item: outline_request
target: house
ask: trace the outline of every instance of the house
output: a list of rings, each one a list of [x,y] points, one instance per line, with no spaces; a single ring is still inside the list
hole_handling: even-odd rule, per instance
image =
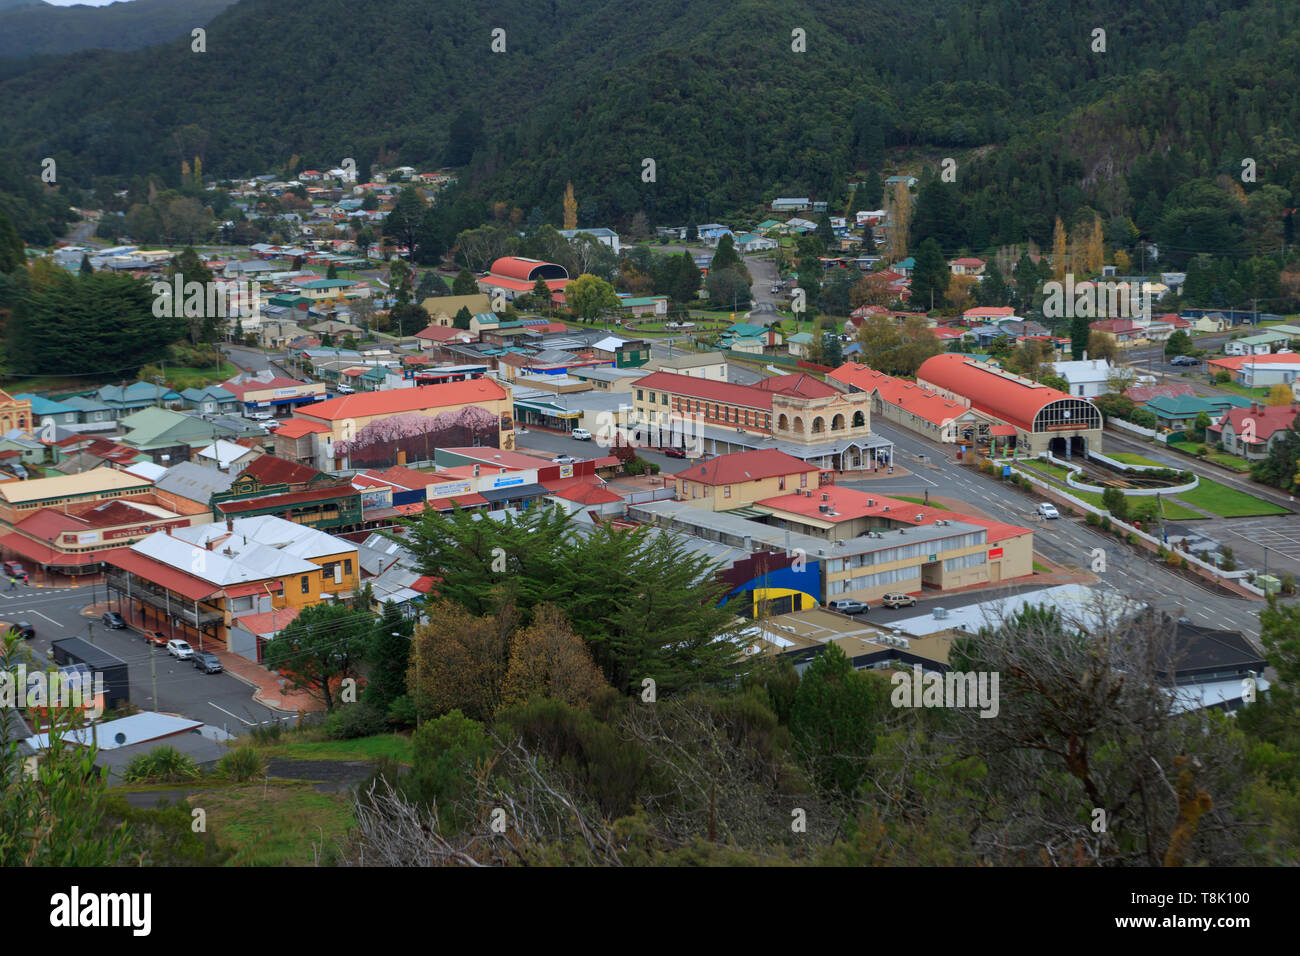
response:
[[[1120,347],[1124,347],[1146,341],[1147,339],[1145,326],[1139,325],[1127,319],[1105,319],[1090,323],[1090,330],[1104,335]]]
[[[180,395],[168,387],[146,382],[137,382],[127,386],[103,386],[94,394],[98,400],[112,409],[116,417],[120,419],[136,411],[153,406],[162,406],[173,407],[180,404]]]
[[[122,445],[146,453],[154,461],[165,465],[191,459],[193,450],[204,447],[221,437],[234,438],[240,437],[239,431],[217,421],[208,421],[196,416],[164,408],[145,408],[122,419],[121,426],[126,432],[119,440]]]
[[[962,257],[952,260],[948,263],[951,274],[955,276],[981,276],[987,264],[983,260],[972,257]]]
[[[222,439],[194,452],[191,462],[204,467],[212,468],[235,475],[239,474],[248,464],[264,455],[262,451]]]
[[[222,388],[235,396],[237,407],[245,413],[271,411],[278,417],[291,413],[296,409],[327,398],[326,384],[319,382],[303,382],[277,374],[271,368],[259,371],[242,373],[222,383]]]
[[[183,390],[180,394],[183,406],[204,414],[224,414],[237,412],[240,404],[238,397],[233,393],[217,385],[211,385],[201,388],[190,388]]]
[[[791,355],[805,359],[810,356],[814,338],[810,332],[800,332],[788,336],[785,341]]]
[[[587,228],[583,229],[559,230],[559,234],[571,242],[580,234],[586,234],[597,240],[601,244],[609,248],[617,255],[621,250],[619,236],[615,231],[607,228]]]
[[[735,237],[735,246],[740,253],[746,254],[775,249],[780,245],[777,241],[755,233],[745,233]]]
[[[780,197],[772,201],[770,207],[772,212],[800,212],[806,210],[811,209],[811,201],[809,197]]]
[[[1191,334],[1213,333],[1225,331],[1232,326],[1227,317],[1221,313],[1215,312],[1213,313],[1206,313],[1188,317],[1191,322]]]
[[[1292,337],[1275,329],[1271,329],[1254,335],[1228,341],[1224,346],[1224,352],[1228,355],[1268,355],[1276,348],[1284,348],[1288,346]]]
[[[60,401],[64,406],[75,410],[77,414],[77,430],[82,432],[105,431],[114,429],[116,425],[116,416],[112,407],[96,398],[87,396],[73,396]]]
[[[1250,462],[1267,458],[1272,449],[1300,414],[1300,406],[1294,403],[1281,406],[1264,406],[1254,401],[1249,407],[1231,409],[1220,419],[1212,424],[1206,434],[1210,441],[1221,441],[1226,452],[1246,458]]]
[[[1107,392],[1107,382],[1115,370],[1106,359],[1084,360],[1079,361],[1066,361],[1053,363],[1052,367],[1055,375],[1064,379],[1069,385],[1068,394],[1091,399],[1099,397]]]
[[[304,334],[302,327],[295,322],[283,320],[264,321],[260,326],[257,333],[259,345],[264,348],[277,351],[284,348],[290,342]]]
[[[416,334],[417,346],[422,351],[453,342],[465,344],[474,341],[475,336],[471,331],[458,329],[451,325],[431,324]]]
[[[705,353],[687,353],[666,358],[652,358],[642,366],[647,372],[656,371],[663,371],[681,375],[721,382],[727,382],[728,369],[725,356],[717,352]]]
[[[1000,322],[1009,319],[1014,320],[1018,318],[1013,307],[993,307],[986,306],[970,308],[964,311],[961,318],[969,325]]]
[[[890,270],[895,273],[901,278],[910,278],[915,268],[915,257],[909,256],[890,266]]]
[[[1250,388],[1270,387],[1275,384],[1291,384],[1300,379],[1300,353],[1284,353],[1264,355],[1225,357],[1208,361],[1207,365],[1211,372],[1224,371],[1231,373],[1234,383]]]
[[[719,346],[731,350],[756,354],[762,354],[765,348],[775,348],[781,345],[783,339],[780,333],[771,328],[745,323],[736,323],[719,334]]]
[[[908,176],[888,176],[883,183],[887,187],[901,184],[906,186],[909,189],[915,187],[918,181],[916,177]]]
[[[717,223],[709,223],[698,226],[699,239],[711,247],[716,247],[723,236],[734,236],[733,231],[727,226]]]
[[[1197,417],[1204,412],[1212,423],[1233,408],[1250,407],[1250,399],[1231,395],[1207,397],[1200,397],[1193,394],[1174,396],[1154,396],[1141,406],[1155,415],[1158,427],[1176,431],[1194,427]]]
[[[30,415],[27,419],[32,430],[49,425],[77,425],[79,416],[77,409],[41,396],[29,393],[17,393],[10,398],[20,406],[25,401],[30,407]],[[15,428],[26,431],[29,426],[13,424],[8,428],[0,427],[0,434]]]
[[[666,315],[668,310],[668,296],[632,296],[625,294],[619,294],[619,311],[631,314],[632,316],[655,315]]]

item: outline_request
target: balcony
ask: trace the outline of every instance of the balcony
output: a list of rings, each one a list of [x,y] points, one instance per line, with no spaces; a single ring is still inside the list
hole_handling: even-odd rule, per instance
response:
[[[129,582],[129,593],[131,597],[187,623],[194,627],[224,623],[224,616],[222,612],[202,603],[198,604],[198,613],[196,617],[194,601],[176,596],[169,597],[165,589],[132,575]],[[107,587],[125,596],[128,592],[128,574],[110,572],[107,576]]]

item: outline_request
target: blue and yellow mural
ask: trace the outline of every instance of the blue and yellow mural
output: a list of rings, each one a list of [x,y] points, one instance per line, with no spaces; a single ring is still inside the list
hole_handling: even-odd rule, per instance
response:
[[[730,589],[719,606],[735,605],[733,610],[743,617],[756,618],[761,607],[767,616],[815,608],[821,603],[822,591],[820,562],[800,555],[789,555],[777,552],[760,552],[733,564],[731,568],[719,573],[719,577]]]

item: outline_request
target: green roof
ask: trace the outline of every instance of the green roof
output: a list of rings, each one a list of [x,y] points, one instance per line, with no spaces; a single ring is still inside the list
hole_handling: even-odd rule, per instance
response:
[[[1156,396],[1142,406],[1164,417],[1193,417],[1203,412],[1213,415],[1222,413],[1227,407],[1248,407],[1251,401],[1239,396],[1217,396],[1211,399],[1197,396],[1179,395],[1181,396]]]

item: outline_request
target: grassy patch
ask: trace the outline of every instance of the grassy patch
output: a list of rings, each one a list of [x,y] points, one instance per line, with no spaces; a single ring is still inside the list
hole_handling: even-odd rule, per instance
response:
[[[1276,515],[1290,513],[1287,509],[1251,495],[1236,490],[1201,477],[1198,488],[1178,496],[1182,501],[1223,517],[1239,517],[1265,515]]]
[[[208,825],[220,845],[233,851],[229,866],[310,866],[314,864],[313,844],[322,844],[325,850],[333,849],[342,843],[353,823],[351,793],[319,793],[305,782],[291,781],[265,785],[261,783],[209,790],[195,796],[193,803],[206,811]]]
[[[177,391],[225,381],[237,374],[239,370],[231,363],[223,361],[219,367],[212,366],[196,367],[166,367],[166,379],[168,386]]]
[[[1036,561],[1032,561],[1032,570],[1037,573],[1046,573],[1050,571],[1050,568]]]
[[[935,502],[931,502],[927,505],[923,497],[907,496],[894,495],[889,497],[915,504],[931,507],[938,509],[951,511],[952,509],[942,504]]]
[[[1157,462],[1134,453],[1120,452],[1107,453],[1107,457],[1126,464],[1147,466],[1166,467]]]
[[[397,734],[388,734],[351,740],[337,740],[315,739],[320,732],[312,730],[286,736],[276,743],[258,747],[265,757],[278,757],[288,759],[323,760],[377,760],[386,756],[407,764],[411,762],[411,743],[409,737]]]
[[[1249,473],[1251,464],[1243,458],[1223,452],[1212,451],[1202,459],[1242,473]],[[1197,453],[1200,446],[1206,443],[1183,441],[1167,443],[1169,447],[1192,457],[1199,457]]]

